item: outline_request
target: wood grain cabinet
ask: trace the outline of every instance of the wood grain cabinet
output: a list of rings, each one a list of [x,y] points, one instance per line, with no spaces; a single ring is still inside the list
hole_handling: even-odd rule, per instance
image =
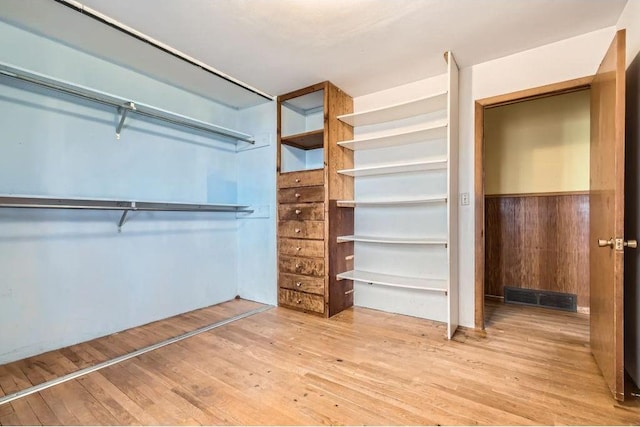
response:
[[[277,169],[278,197],[278,301],[280,306],[329,317],[353,305],[353,281],[337,279],[337,273],[353,268],[353,243],[337,243],[338,235],[353,234],[353,207],[338,207],[337,200],[353,198],[353,178],[338,174],[336,170],[353,167],[353,151],[337,145],[340,140],[350,139],[353,135],[353,127],[338,120],[337,116],[354,112],[352,98],[330,82],[323,82],[278,97],[278,156]]]

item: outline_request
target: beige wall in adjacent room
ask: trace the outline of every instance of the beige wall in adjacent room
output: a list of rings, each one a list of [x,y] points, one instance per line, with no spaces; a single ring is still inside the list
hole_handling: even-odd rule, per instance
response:
[[[589,145],[590,141],[589,90],[576,92],[498,107],[485,110],[485,191],[486,195],[587,191],[589,187]]]

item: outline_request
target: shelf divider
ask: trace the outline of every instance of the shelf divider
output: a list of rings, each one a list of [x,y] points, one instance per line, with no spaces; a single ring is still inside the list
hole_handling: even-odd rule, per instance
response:
[[[183,115],[141,103],[116,95],[79,85],[74,84],[42,74],[11,65],[0,61],[0,74],[19,80],[71,95],[116,108],[121,117],[116,128],[116,137],[119,138],[127,114],[133,113],[181,126],[222,136],[228,139],[254,144],[255,140],[251,135],[231,129],[209,123]]]
[[[416,199],[376,200],[337,200],[337,207],[356,207],[360,206],[365,207],[387,207],[422,204],[439,203],[446,203],[448,198],[444,195],[438,195]]]
[[[399,173],[417,172],[422,171],[443,169],[447,168],[447,159],[439,159],[426,161],[391,164],[365,167],[351,169],[339,170],[336,172],[346,175],[355,177]]]
[[[445,91],[433,95],[412,100],[376,109],[373,109],[360,112],[342,115],[338,116],[338,119],[352,126],[363,126],[399,120],[423,114],[426,114],[441,110],[446,110],[447,106],[447,92]]]
[[[337,280],[351,280],[366,283],[373,285],[378,285],[416,290],[441,293],[447,296],[448,288],[434,287],[433,284],[438,282],[447,284],[446,279],[420,278],[402,276],[383,274],[358,270],[351,270],[337,275]]]
[[[287,145],[295,147],[300,149],[307,150],[321,148],[324,146],[324,129],[319,129],[302,133],[286,136],[281,136],[281,143]]]
[[[447,135],[447,120],[440,120],[428,126],[403,132],[391,133],[365,138],[358,138],[351,140],[338,142],[338,145],[355,151],[399,146],[439,139],[446,139]]]
[[[426,238],[406,238],[384,237],[353,235],[348,235],[344,236],[337,236],[337,243],[352,242],[377,243],[386,244],[395,244],[418,245],[442,245],[446,247],[448,243],[446,239]]]

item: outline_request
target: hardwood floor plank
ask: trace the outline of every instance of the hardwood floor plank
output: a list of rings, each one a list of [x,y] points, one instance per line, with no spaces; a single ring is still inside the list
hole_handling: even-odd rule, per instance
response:
[[[430,425],[639,424],[640,403],[632,401],[619,404],[613,401],[590,353],[588,316],[489,302],[486,308],[488,329],[484,332],[461,329],[451,341],[446,340],[442,323],[360,308],[349,309],[328,320],[278,307],[176,343],[0,407],[0,423],[36,424],[201,425],[302,425],[341,424]],[[5,394],[153,343],[259,306],[251,302],[237,300],[179,316],[0,367],[0,387]]]

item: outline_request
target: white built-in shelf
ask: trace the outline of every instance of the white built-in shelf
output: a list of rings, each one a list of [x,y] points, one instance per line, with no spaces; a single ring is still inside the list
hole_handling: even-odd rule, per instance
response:
[[[446,288],[448,282],[444,279],[424,278],[420,278],[392,275],[376,273],[358,270],[351,270],[337,275],[337,280],[353,280],[357,282],[394,287],[442,293],[446,295],[448,291]]]
[[[119,139],[127,114],[139,115],[148,117],[169,123],[221,136],[228,140],[237,141],[243,141],[254,144],[254,138],[250,135],[242,132],[206,122],[180,114],[134,101],[128,98],[79,85],[74,84],[42,74],[34,72],[15,66],[0,61],[0,74],[19,80],[95,102],[101,104],[112,106],[118,111],[120,118],[116,128],[116,137]]]
[[[384,244],[421,245],[447,245],[447,239],[431,238],[406,238],[384,237],[371,236],[351,235],[344,236],[337,236],[337,243],[352,242],[379,243]]]
[[[367,200],[341,200],[337,201],[337,206],[340,207],[386,207],[421,204],[440,203],[447,203],[447,195],[438,195],[417,199],[403,199]]]
[[[338,142],[338,145],[353,150],[361,150],[392,147],[416,143],[439,139],[443,139],[447,137],[447,120],[442,120],[432,123],[425,127],[408,131],[390,133],[367,138],[362,138],[346,141]]]
[[[412,162],[382,165],[356,168],[352,169],[338,170],[338,173],[354,177],[376,175],[415,172],[442,169],[447,169],[447,159],[439,159],[437,160],[433,160],[417,162]]]
[[[447,91],[433,95],[417,99],[380,108],[338,116],[338,119],[352,126],[363,126],[391,121],[399,120],[419,115],[426,114],[441,110],[447,110]]]

